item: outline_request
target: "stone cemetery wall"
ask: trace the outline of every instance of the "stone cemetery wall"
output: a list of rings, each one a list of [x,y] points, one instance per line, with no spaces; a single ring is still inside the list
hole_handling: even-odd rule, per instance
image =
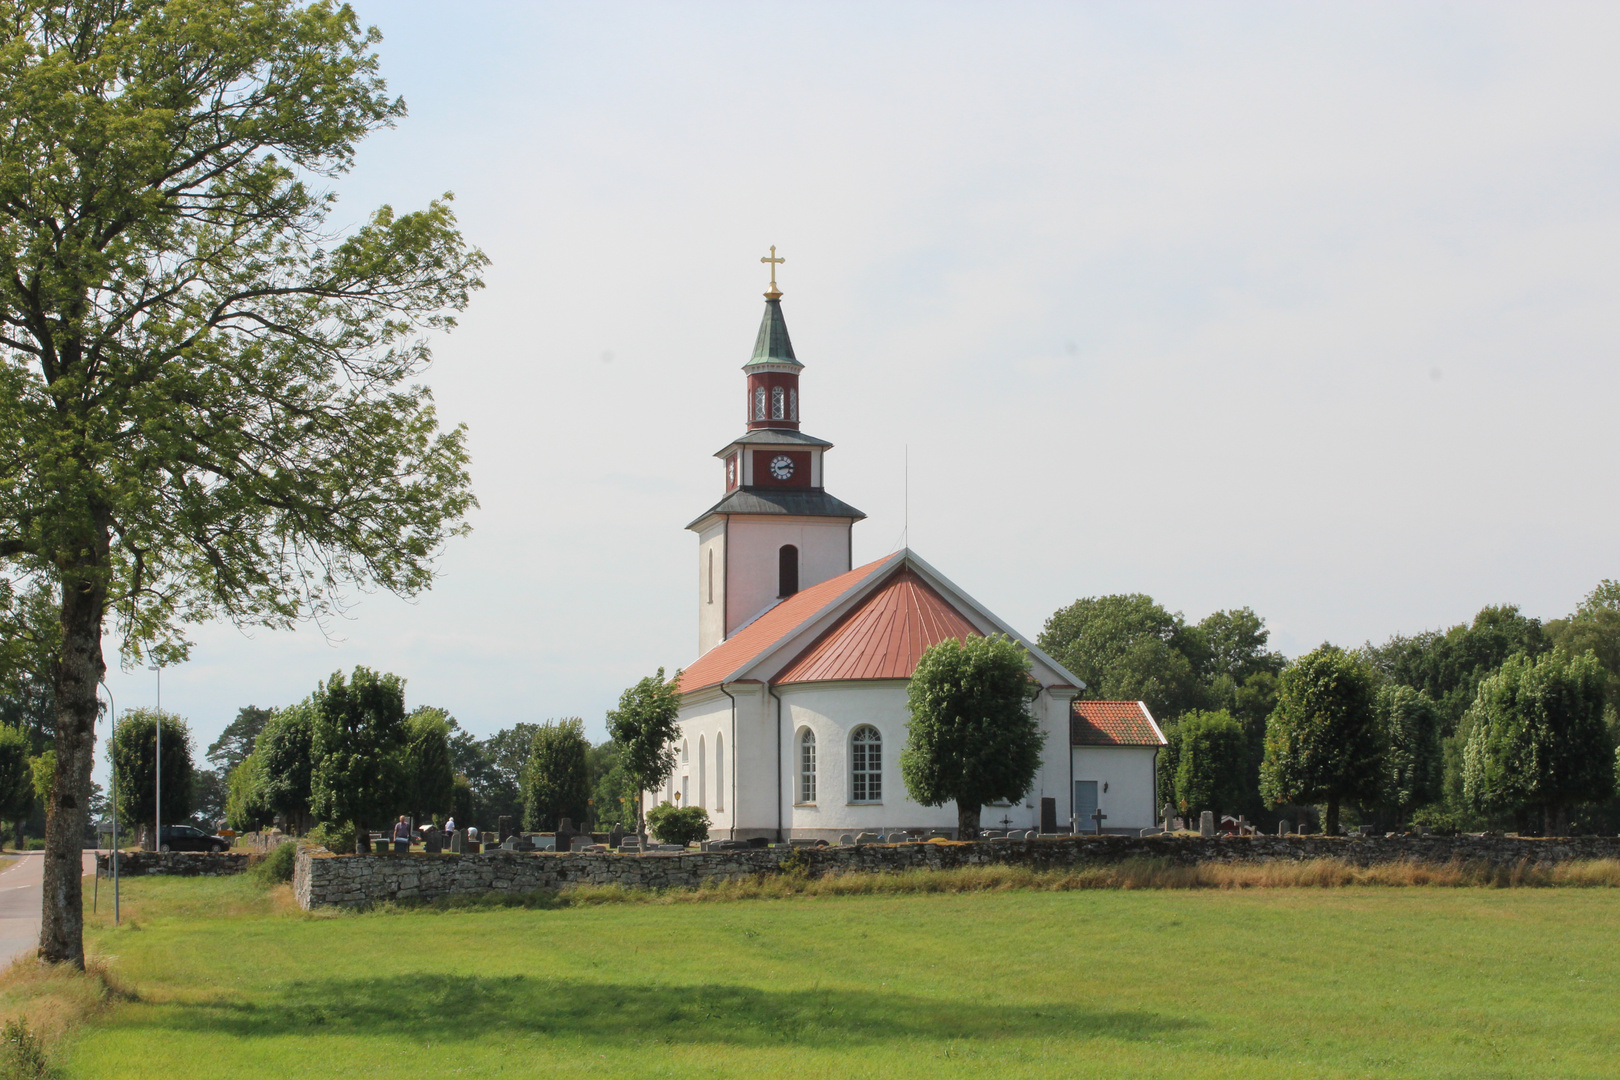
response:
[[[236,847],[259,853],[267,853],[284,843],[293,842],[295,838],[278,830],[271,830],[264,832],[248,832],[240,835],[236,841]]]
[[[479,854],[421,854],[334,855],[320,848],[300,847],[292,883],[299,905],[306,910],[328,905],[359,906],[390,900],[418,900],[495,891],[516,893],[604,883],[631,888],[686,888],[780,871],[783,860],[791,858],[812,876],[841,873],[936,869],[995,864],[1055,869],[1147,858],[1184,864],[1295,861],[1330,858],[1361,866],[1395,862],[1434,863],[1482,861],[1494,865],[1548,865],[1566,861],[1620,858],[1620,837],[1544,839],[1454,837],[1350,838],[1310,837],[1091,836],[973,842],[881,844],[630,855],[583,852],[562,854],[496,851]]]
[[[221,876],[241,873],[249,867],[250,854],[240,852],[214,853],[190,852],[170,852],[158,853],[144,851],[119,853],[119,877],[157,875],[180,876]],[[97,874],[103,877],[111,877],[111,854],[97,854]]]

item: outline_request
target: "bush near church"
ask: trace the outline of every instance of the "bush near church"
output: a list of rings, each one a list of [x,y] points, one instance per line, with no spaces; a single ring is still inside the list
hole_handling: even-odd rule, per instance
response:
[[[649,829],[655,839],[662,843],[685,845],[707,839],[710,823],[706,811],[699,807],[676,807],[667,802],[662,802],[657,806],[647,811],[645,817]]]

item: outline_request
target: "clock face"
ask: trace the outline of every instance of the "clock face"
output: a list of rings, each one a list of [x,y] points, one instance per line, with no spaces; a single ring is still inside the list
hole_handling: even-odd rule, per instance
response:
[[[778,480],[788,480],[794,473],[794,462],[785,455],[779,455],[772,460],[769,466],[772,476]]]

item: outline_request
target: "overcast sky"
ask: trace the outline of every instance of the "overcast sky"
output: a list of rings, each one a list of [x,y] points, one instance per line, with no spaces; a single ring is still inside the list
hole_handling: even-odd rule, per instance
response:
[[[383,33],[382,70],[411,115],[367,142],[341,191],[339,221],[356,222],[382,201],[404,211],[451,190],[465,232],[494,262],[459,330],[436,343],[431,382],[444,420],[468,424],[478,509],[472,535],[445,550],[435,590],[413,603],[369,594],[328,635],[197,627],[192,661],[164,673],[163,705],[191,719],[200,752],[242,705],[292,703],[334,670],[366,664],[406,677],[408,704],[441,704],[478,735],[521,721],[579,714],[594,737],[625,684],[691,662],[696,649],[697,540],[682,528],[723,492],[717,450],[741,430],[741,388],[768,281],[758,257],[779,246],[785,315],[802,362],[804,430],[830,440],[827,489],[870,515],[854,532],[858,564],[894,550],[903,531],[903,462],[909,446],[911,547],[1026,635],[1078,596],[1141,591],[1193,620],[1221,607],[1253,606],[1287,654],[1455,624],[1488,603],[1513,602],[1543,619],[1566,614],[1600,578],[1619,575],[1614,408],[1620,393],[1620,65],[1614,62],[1620,7],[1546,4],[662,4],[394,3],[356,5]],[[153,703],[151,672],[110,674],[119,709]]]

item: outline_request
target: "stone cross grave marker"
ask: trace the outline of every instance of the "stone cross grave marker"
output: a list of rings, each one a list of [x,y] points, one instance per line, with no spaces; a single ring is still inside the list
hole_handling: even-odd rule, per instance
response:
[[[1108,815],[1104,814],[1099,807],[1090,815],[1091,819],[1094,823],[1095,835],[1101,836],[1103,834],[1102,827],[1102,822],[1107,819]]]
[[[1172,817],[1174,808],[1171,803],[1167,801],[1161,809],[1161,815],[1164,831],[1168,832],[1172,831]]]
[[[1215,836],[1215,825],[1213,812],[1206,810],[1201,813],[1200,817],[1199,828],[1200,836],[1207,838]]]

